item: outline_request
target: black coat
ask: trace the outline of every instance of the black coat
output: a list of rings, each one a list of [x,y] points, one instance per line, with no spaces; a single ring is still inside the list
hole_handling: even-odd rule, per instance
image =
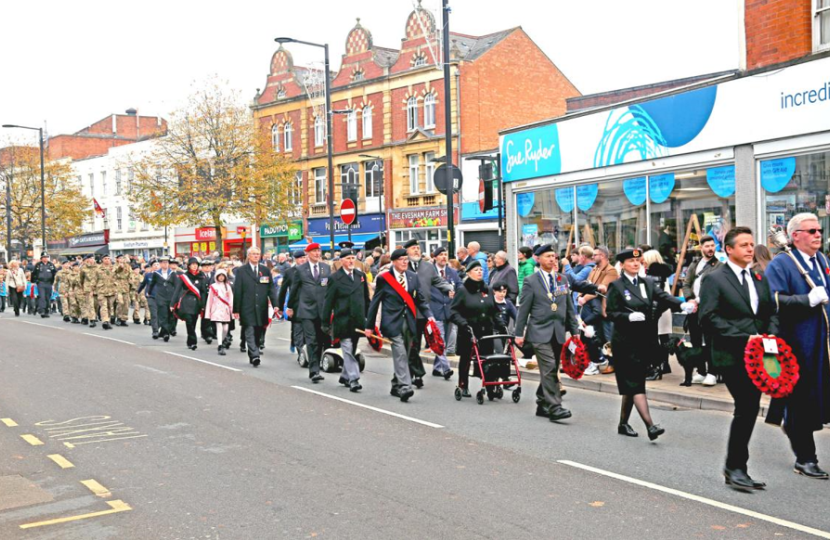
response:
[[[31,283],[38,283],[42,282],[51,284],[54,283],[55,277],[57,270],[54,264],[50,262],[42,263],[44,262],[38,262],[35,266],[31,276]]]
[[[391,338],[402,335],[404,322],[406,324],[410,334],[419,339],[416,335],[416,321],[414,316],[404,300],[386,280],[381,272],[375,280],[376,286],[375,294],[372,299],[366,321],[365,328],[374,329],[378,311],[381,310],[381,319],[380,330],[382,336]],[[428,318],[432,318],[432,313],[428,303],[428,299],[419,293],[419,283],[417,275],[410,270],[406,270],[407,290],[413,299],[417,310]],[[394,279],[394,270],[389,270]]]
[[[285,307],[286,297],[288,297],[288,309],[296,310],[297,306],[297,295],[292,287],[292,281],[297,270],[296,266],[288,268],[283,274],[282,284],[281,284],[278,295],[279,309],[283,309]]]
[[[172,304],[177,281],[179,281],[178,274],[170,269],[167,279],[164,279],[161,274],[161,270],[151,273],[151,281],[147,288],[151,291],[153,296],[160,305]]]
[[[200,271],[195,274],[189,273],[175,276],[175,286],[173,297],[177,312],[182,315],[197,315],[203,310],[206,303],[208,286],[206,276]],[[183,279],[188,279],[195,289],[195,293],[184,283]]]
[[[342,339],[346,338],[355,339],[361,335],[356,333],[356,329],[363,329],[369,304],[369,294],[368,285],[365,274],[357,269],[353,271],[354,280],[350,279],[342,267],[337,272],[333,273],[326,288],[326,295],[323,310],[323,325],[332,327],[332,337]]]
[[[323,306],[325,301],[326,291],[331,275],[331,269],[328,264],[321,261],[318,265],[318,278],[314,279],[310,262],[297,266],[295,272],[292,276],[290,286],[291,296],[296,298],[294,319],[305,320],[323,320]]]
[[[459,327],[459,339],[463,336],[468,340],[468,332],[464,331],[468,326],[472,328],[477,338],[493,334],[494,321],[499,314],[493,297],[484,281],[476,281],[468,278],[456,292],[450,308],[450,321]]]
[[[268,306],[269,300],[275,309],[279,306],[277,294],[270,271],[265,265],[259,264],[255,273],[250,264],[246,262],[235,270],[233,313],[239,315],[241,325],[246,326],[261,327],[266,326],[269,320],[268,313]]]

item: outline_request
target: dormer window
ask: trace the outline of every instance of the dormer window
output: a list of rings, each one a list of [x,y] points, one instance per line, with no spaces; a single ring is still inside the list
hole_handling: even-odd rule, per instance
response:
[[[286,96],[286,91],[284,87],[279,87],[276,92],[276,99],[284,99]]]
[[[353,72],[352,77],[352,81],[355,82],[363,81],[365,78],[365,74],[363,70],[362,69],[358,69]]]
[[[423,53],[417,53],[414,57],[412,63],[413,67],[418,67],[425,66],[427,63],[427,59],[425,54]]]

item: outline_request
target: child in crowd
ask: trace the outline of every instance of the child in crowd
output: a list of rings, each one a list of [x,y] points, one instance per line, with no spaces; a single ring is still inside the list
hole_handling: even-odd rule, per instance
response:
[[[218,353],[223,356],[226,355],[226,350],[231,343],[225,339],[229,332],[229,327],[233,317],[232,309],[233,303],[233,290],[228,282],[227,273],[224,269],[216,270],[215,281],[209,288],[207,303],[205,309],[205,317],[214,323],[216,327],[216,337],[219,342]]]
[[[31,315],[37,315],[37,306],[38,290],[37,285],[31,282],[31,272],[25,272],[26,280],[26,284],[24,292],[24,298],[26,311]]]
[[[8,296],[8,290],[7,285],[5,279],[6,279],[5,270],[0,269],[0,313],[5,312],[6,303],[6,299]]]

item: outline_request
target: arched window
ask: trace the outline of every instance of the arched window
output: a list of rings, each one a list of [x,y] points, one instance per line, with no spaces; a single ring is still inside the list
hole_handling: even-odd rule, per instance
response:
[[[274,151],[279,151],[279,129],[278,125],[274,124],[271,130],[271,140]]]
[[[412,95],[407,101],[407,130],[412,131],[418,127],[418,112],[417,97]]]
[[[363,139],[371,139],[373,135],[372,127],[372,116],[373,108],[370,104],[363,108],[362,119],[362,123]]]
[[[436,110],[436,97],[434,93],[429,93],[431,94],[426,95],[424,101],[424,128],[435,128]]]
[[[325,141],[325,123],[322,115],[315,118],[314,124],[315,146],[322,146]]]
[[[293,147],[293,127],[291,122],[287,122],[284,127],[284,150],[288,152],[288,151],[292,151]]]

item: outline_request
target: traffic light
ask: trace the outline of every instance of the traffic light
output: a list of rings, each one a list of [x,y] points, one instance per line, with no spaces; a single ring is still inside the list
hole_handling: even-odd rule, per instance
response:
[[[493,173],[493,162],[482,162],[479,167],[479,176],[480,180],[483,184],[483,205],[481,208],[482,212],[488,211],[494,208],[493,191],[494,178]]]

